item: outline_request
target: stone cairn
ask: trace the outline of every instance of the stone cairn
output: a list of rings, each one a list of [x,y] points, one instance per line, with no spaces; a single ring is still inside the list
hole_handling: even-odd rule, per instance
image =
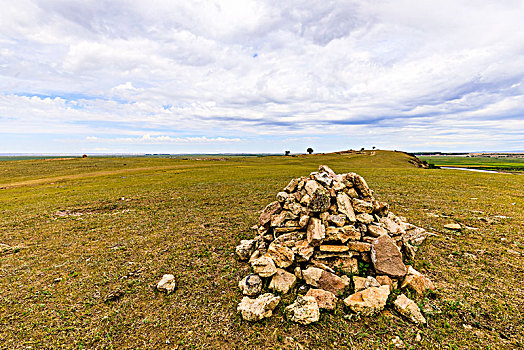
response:
[[[253,226],[257,236],[251,240],[242,240],[235,250],[240,260],[248,260],[253,271],[238,283],[244,295],[237,309],[245,320],[257,321],[270,316],[280,301],[280,294],[297,293],[296,301],[284,309],[290,320],[307,325],[319,320],[320,310],[334,310],[341,299],[349,310],[364,316],[371,316],[384,309],[390,293],[396,289],[409,288],[421,297],[426,291],[435,289],[431,281],[412,267],[404,264],[403,257],[413,261],[418,247],[427,237],[427,232],[390,212],[388,203],[377,201],[363,178],[355,173],[337,175],[328,166],[320,166],[318,172],[311,173],[309,177],[294,179],[276,196],[277,200],[267,205],[259,217],[258,225]],[[418,324],[425,324],[426,320],[415,302],[401,293],[393,302],[394,308],[407,319]],[[273,292],[263,292],[265,288]]]

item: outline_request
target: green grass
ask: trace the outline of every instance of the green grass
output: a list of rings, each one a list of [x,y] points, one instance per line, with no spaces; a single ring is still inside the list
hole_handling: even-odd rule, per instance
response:
[[[0,348],[67,349],[106,349],[167,348],[192,349],[224,348],[297,349],[297,342],[306,348],[386,349],[395,335],[401,336],[409,348],[446,349],[480,348],[511,349],[524,347],[524,294],[522,287],[524,241],[522,237],[524,194],[524,176],[508,174],[491,174],[419,169],[408,163],[409,157],[399,152],[377,151],[375,155],[365,154],[285,157],[237,158],[220,161],[155,158],[94,158],[48,161],[32,160],[0,163],[0,242],[18,248],[16,252],[0,257]],[[288,322],[283,316],[284,305],[279,305],[273,318],[254,324],[243,321],[235,311],[241,296],[236,283],[249,271],[248,264],[236,261],[234,249],[239,240],[252,237],[249,227],[255,223],[259,212],[290,179],[315,171],[319,164],[327,164],[339,173],[354,171],[365,177],[377,198],[389,202],[394,212],[439,235],[430,238],[421,248],[414,265],[434,280],[439,290],[437,296],[417,301],[427,309],[428,327],[416,327],[389,310],[374,318],[344,317],[350,313],[341,308],[332,313],[323,313],[319,323],[306,327]],[[154,286],[164,273],[174,273],[179,288],[169,296],[156,292]],[[478,229],[453,232],[442,229],[449,222],[457,222]],[[414,338],[420,331],[422,343],[415,343]],[[75,215],[59,216],[57,211],[65,211]],[[114,300],[104,300],[111,294],[120,296]]]
[[[428,156],[424,157],[419,157],[419,158],[437,166],[445,166],[462,167],[489,170],[520,171],[524,171],[524,158],[496,158],[476,156],[472,157],[444,156]]]

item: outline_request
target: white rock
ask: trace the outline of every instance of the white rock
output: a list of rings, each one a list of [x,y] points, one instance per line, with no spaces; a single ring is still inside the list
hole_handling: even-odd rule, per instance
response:
[[[270,283],[269,288],[274,291],[279,292],[283,294],[287,294],[291,288],[295,285],[297,279],[295,275],[286,271],[282,269],[277,268],[277,272],[273,276]]]
[[[418,324],[426,324],[426,320],[422,314],[417,304],[412,300],[408,298],[403,294],[400,294],[394,302],[394,306],[397,311],[402,315],[411,321]]]
[[[244,320],[251,321],[258,321],[271,316],[274,309],[280,301],[280,297],[274,295],[270,293],[265,293],[254,299],[247,297],[247,296],[242,299],[237,308],[237,311],[240,312]]]
[[[319,320],[320,313],[317,301],[314,296],[301,296],[299,295],[293,304],[286,307],[285,311],[290,317],[291,321],[306,325],[310,324]]]
[[[166,292],[168,294],[172,293],[175,290],[176,284],[174,275],[170,274],[164,274],[161,280],[158,282],[157,286],[157,290]]]

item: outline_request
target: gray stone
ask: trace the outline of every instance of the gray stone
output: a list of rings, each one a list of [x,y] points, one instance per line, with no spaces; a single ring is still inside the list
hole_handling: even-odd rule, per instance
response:
[[[329,215],[327,219],[328,223],[332,224],[338,227],[343,227],[345,223],[345,217],[341,215]]]
[[[254,296],[259,294],[261,292],[262,288],[262,281],[260,277],[256,274],[250,274],[245,277],[239,282],[239,287],[244,295],[250,296]]]
[[[329,192],[324,189],[323,187],[319,187],[311,196],[308,207],[311,212],[324,212],[329,209],[330,205],[331,198]]]
[[[356,220],[355,214],[349,198],[345,193],[339,193],[336,198],[337,200],[338,211],[346,216],[347,220],[351,222],[355,222]]]
[[[365,277],[353,276],[353,280],[355,291],[356,292],[358,292],[371,287],[380,287],[381,285],[375,278],[371,276]]]
[[[271,316],[273,311],[280,301],[280,297],[274,295],[270,293],[265,293],[254,299],[245,296],[241,301],[237,308],[237,311],[240,312],[244,320],[251,321],[258,321]]]
[[[326,187],[331,187],[331,185],[333,181],[333,179],[328,173],[324,172],[319,172],[313,175],[313,176],[315,180]]]
[[[387,231],[384,228],[377,225],[374,225],[372,224],[367,226],[367,233],[372,236],[374,237],[378,237],[383,235],[387,235]]]
[[[394,236],[403,233],[401,228],[395,221],[388,217],[381,217],[379,221],[383,226],[390,234]]]
[[[314,253],[314,247],[310,245],[308,241],[306,240],[299,240],[301,241],[297,241],[293,250],[294,250],[297,260],[306,261],[308,261]]]

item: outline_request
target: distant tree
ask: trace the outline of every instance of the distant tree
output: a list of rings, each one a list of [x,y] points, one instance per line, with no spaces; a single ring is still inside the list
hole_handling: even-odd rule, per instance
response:
[[[289,156],[290,155],[290,151],[285,151],[285,156]]]
[[[364,151],[365,148],[363,146],[360,151]]]
[[[84,155],[83,153],[82,158],[87,158],[88,157],[85,153]]]
[[[310,147],[308,149],[307,147],[307,151],[310,155],[311,154],[315,151]]]
[[[375,150],[376,148],[377,147],[373,146],[372,149]]]

